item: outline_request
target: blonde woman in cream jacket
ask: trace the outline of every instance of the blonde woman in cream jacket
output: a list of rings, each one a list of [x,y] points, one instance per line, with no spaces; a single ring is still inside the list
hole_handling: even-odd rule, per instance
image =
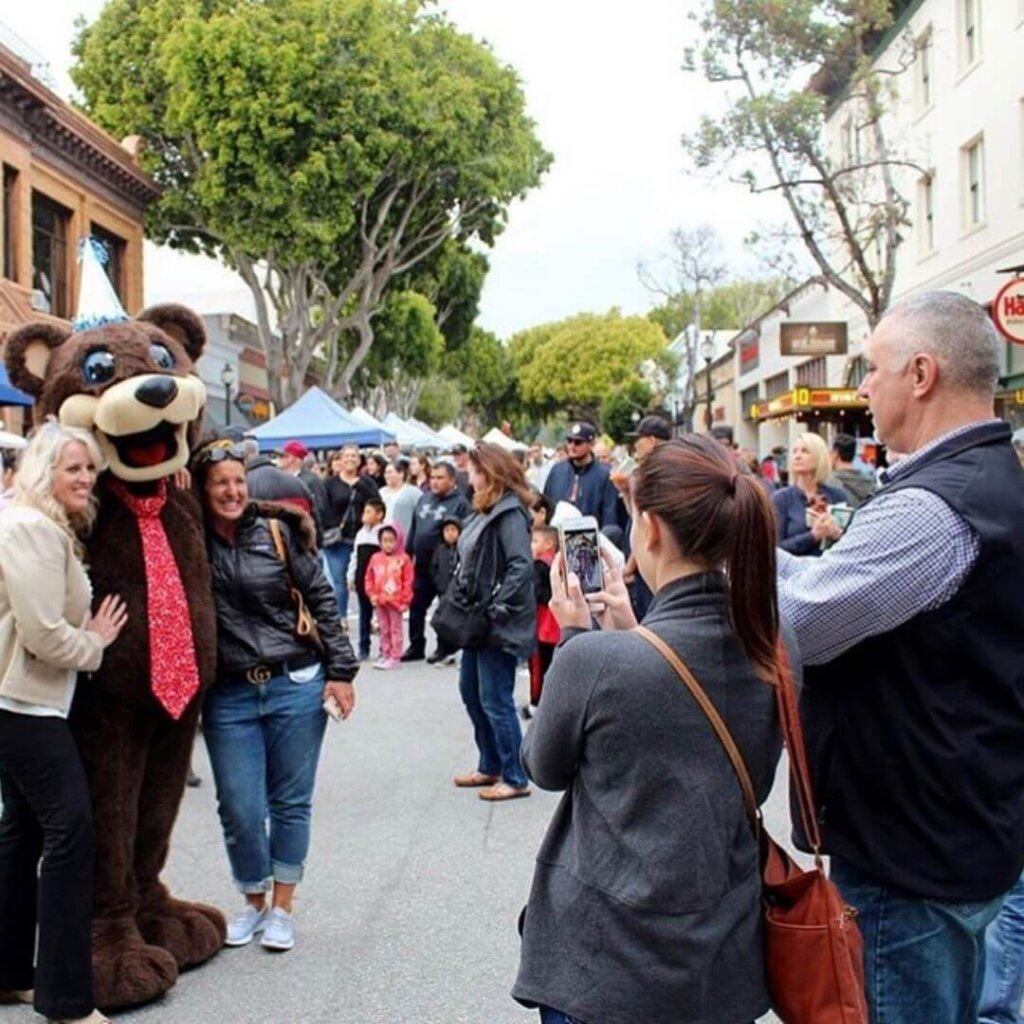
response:
[[[15,502],[0,514],[0,793],[3,805],[0,834],[0,1002],[28,1002],[52,1022],[102,1024],[107,1019],[94,1008],[91,973],[92,844],[91,806],[85,775],[67,720],[78,673],[96,670],[127,619],[121,598],[108,595],[91,618],[92,590],[84,567],[78,534],[89,530],[94,514],[93,490],[102,459],[90,433],[50,421],[38,429],[23,452],[15,483]]]

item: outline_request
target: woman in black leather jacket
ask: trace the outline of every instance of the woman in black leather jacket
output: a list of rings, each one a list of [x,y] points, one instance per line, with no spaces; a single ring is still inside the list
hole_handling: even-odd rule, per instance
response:
[[[259,933],[267,949],[286,950],[294,946],[293,893],[302,876],[309,845],[312,796],[328,701],[336,705],[342,717],[350,715],[356,701],[352,683],[359,666],[347,638],[341,632],[336,600],[316,552],[312,520],[299,510],[248,501],[243,448],[219,440],[199,450],[193,470],[204,512],[218,626],[218,682],[207,695],[203,713],[204,732],[216,783],[219,812],[234,880],[246,901],[245,909],[229,924],[227,945],[245,945]],[[322,650],[296,634],[298,609],[290,587],[296,587],[318,627]],[[272,526],[276,520],[287,560],[279,558]]]
[[[530,655],[535,647],[536,608],[530,540],[531,518],[528,510],[533,498],[520,463],[496,444],[480,443],[470,453],[469,481],[474,490],[473,507],[476,513],[466,523],[458,543],[461,588],[479,598],[489,594],[487,606],[488,630],[483,639],[464,648],[460,671],[460,693],[473,726],[479,757],[477,768],[453,779],[458,787],[480,787],[480,799],[495,801],[527,796],[531,793],[519,756],[522,736],[513,698],[517,661]]]

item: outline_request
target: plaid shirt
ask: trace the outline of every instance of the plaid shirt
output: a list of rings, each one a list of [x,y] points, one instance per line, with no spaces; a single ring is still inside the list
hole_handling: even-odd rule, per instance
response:
[[[957,593],[979,556],[980,540],[968,523],[935,494],[925,489],[909,487],[887,495],[884,484],[899,478],[934,448],[983,424],[974,423],[941,436],[904,459],[882,476],[883,488],[856,515],[841,540],[817,558],[800,558],[778,550],[780,612],[795,629],[805,664],[826,664],[868,637],[888,632],[918,615],[944,605]]]

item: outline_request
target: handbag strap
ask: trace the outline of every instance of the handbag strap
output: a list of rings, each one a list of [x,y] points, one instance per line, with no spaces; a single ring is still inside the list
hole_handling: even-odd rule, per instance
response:
[[[772,685],[775,694],[777,709],[785,743],[790,755],[790,768],[804,832],[814,853],[816,863],[821,864],[821,840],[802,729],[797,704],[790,660],[780,636],[777,646],[778,669],[776,681]],[[760,824],[753,784],[742,756],[725,723],[689,668],[667,643],[646,627],[638,626],[633,630],[657,649],[674,670],[693,696],[719,738],[734,768],[742,790],[748,816],[756,835]]]

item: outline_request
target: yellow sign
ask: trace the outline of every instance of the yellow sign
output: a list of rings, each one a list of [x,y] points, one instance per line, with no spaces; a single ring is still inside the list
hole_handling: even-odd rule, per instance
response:
[[[1020,388],[1022,389],[1017,389],[1014,393],[1014,403],[1018,405],[1024,405],[1024,388]]]
[[[752,403],[750,407],[750,419],[764,419],[788,414],[794,411],[844,409],[868,409],[868,401],[858,395],[857,389],[849,388],[813,388],[805,386],[799,386],[775,398]]]

